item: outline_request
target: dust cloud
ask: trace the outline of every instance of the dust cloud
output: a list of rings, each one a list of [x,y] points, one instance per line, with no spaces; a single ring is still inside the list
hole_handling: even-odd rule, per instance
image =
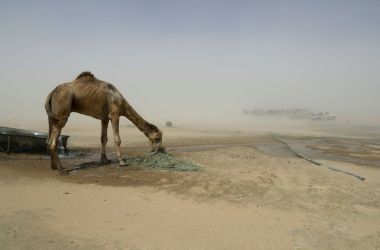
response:
[[[328,124],[347,126],[354,124],[378,125],[380,118],[380,100],[377,95],[380,91],[380,74],[378,70],[380,58],[379,2],[373,1],[348,2],[334,1],[319,1],[314,3],[299,1],[248,1],[174,1],[160,1],[153,3],[131,1],[106,3],[96,2],[46,2],[42,3],[2,1],[0,11],[0,32],[2,39],[0,46],[0,81],[1,87],[0,110],[0,123],[4,125],[15,125],[28,128],[47,128],[44,102],[47,94],[58,84],[73,80],[81,71],[90,70],[100,79],[113,83],[142,116],[148,120],[162,125],[168,120],[179,126],[192,126],[237,129],[250,129],[307,128],[315,124],[309,120],[292,120],[282,117],[257,117],[244,115],[242,110],[271,109],[306,109],[312,112],[328,111],[337,115],[337,120]],[[73,114],[67,126],[99,125],[99,121]],[[129,121],[123,120],[122,125],[127,125]]]

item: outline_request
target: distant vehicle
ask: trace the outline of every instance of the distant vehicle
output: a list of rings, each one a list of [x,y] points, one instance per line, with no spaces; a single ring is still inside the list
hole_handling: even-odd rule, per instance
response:
[[[316,121],[323,120],[336,120],[336,114],[333,114],[325,111],[321,111],[323,112],[320,112],[316,114],[314,114],[311,116],[312,120]]]

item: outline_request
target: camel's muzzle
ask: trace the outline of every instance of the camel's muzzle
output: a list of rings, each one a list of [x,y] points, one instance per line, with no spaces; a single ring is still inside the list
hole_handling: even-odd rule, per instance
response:
[[[151,151],[154,152],[163,152],[167,151],[164,149],[166,148],[162,146],[162,141],[158,141],[160,142],[155,142],[151,143],[152,149]]]

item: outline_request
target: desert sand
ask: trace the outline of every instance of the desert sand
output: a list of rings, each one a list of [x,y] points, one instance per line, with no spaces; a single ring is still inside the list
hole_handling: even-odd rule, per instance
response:
[[[351,171],[367,179],[362,180],[315,165],[293,155],[284,148],[267,153],[262,145],[275,145],[274,149],[282,146],[271,134],[272,126],[260,131],[243,126],[237,129],[198,129],[186,127],[164,128],[164,143],[172,154],[200,165],[203,169],[198,172],[182,172],[121,167],[115,164],[72,171],[69,176],[62,176],[50,169],[48,156],[42,155],[12,154],[0,154],[0,249],[380,249],[380,178],[378,137],[368,134],[368,130],[360,131],[345,129],[327,129],[324,124],[318,128],[296,129],[290,132],[279,130],[278,134],[305,141],[305,146],[313,137],[319,139],[317,145],[309,145],[311,152],[318,151],[317,158],[325,164]],[[69,169],[77,163],[100,159],[100,125],[89,128],[72,125],[64,129],[63,133],[70,134],[69,145],[75,156],[62,159],[63,165]],[[123,126],[121,130],[123,150],[126,155],[144,154],[148,150],[146,138],[135,128]],[[111,131],[109,131],[108,153],[110,158],[115,158]],[[353,151],[348,145],[359,145]]]

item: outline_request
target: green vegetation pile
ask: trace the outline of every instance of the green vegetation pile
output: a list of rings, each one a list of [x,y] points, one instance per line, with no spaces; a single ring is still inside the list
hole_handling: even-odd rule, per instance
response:
[[[150,152],[142,156],[130,157],[126,160],[129,166],[146,168],[153,169],[163,169],[177,171],[200,171],[200,166],[184,159],[180,159],[168,153],[164,149],[156,152]]]

